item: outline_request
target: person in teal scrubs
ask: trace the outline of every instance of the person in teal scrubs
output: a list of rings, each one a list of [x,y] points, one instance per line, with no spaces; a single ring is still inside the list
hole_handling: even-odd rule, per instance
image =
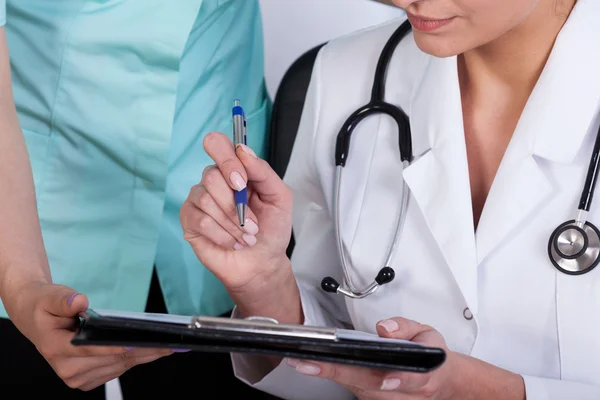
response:
[[[202,145],[204,135],[213,130],[230,131],[232,101],[239,98],[246,109],[249,145],[264,156],[268,142],[266,134],[271,102],[265,90],[262,30],[258,0],[130,0],[0,0],[0,289],[0,384],[35,384],[35,388],[66,397],[94,396],[104,398],[103,383],[120,376],[125,399],[139,397],[164,383],[193,392],[218,390],[219,397],[266,398],[233,377],[229,356],[191,352],[178,354],[162,349],[76,348],[69,344],[75,315],[88,308],[162,312],[186,315],[228,315],[234,304],[220,282],[202,266],[183,237],[178,213],[190,187],[200,181],[203,169],[211,162]]]

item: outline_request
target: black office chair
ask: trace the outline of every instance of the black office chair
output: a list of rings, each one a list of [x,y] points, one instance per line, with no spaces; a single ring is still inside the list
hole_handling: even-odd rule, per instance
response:
[[[306,52],[291,65],[282,79],[275,96],[271,118],[269,160],[270,164],[280,177],[284,176],[290,157],[299,125],[313,68],[317,55],[323,44]]]
[[[278,175],[283,178],[287,168],[297,133],[313,68],[318,53],[324,43],[304,53],[289,68],[282,79],[277,91],[273,104],[270,129],[269,163]],[[294,245],[293,235],[286,253],[291,256]]]

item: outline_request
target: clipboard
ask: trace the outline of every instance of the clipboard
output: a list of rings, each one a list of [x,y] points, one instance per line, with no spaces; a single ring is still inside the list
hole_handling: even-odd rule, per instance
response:
[[[188,349],[194,351],[220,353],[243,353],[344,364],[370,368],[424,373],[432,371],[442,365],[446,358],[444,349],[428,347],[408,341],[384,338],[369,333],[335,328],[285,324],[269,318],[255,317],[236,319],[231,318],[126,312],[90,309],[80,317],[79,326],[71,342],[74,346],[114,346]]]

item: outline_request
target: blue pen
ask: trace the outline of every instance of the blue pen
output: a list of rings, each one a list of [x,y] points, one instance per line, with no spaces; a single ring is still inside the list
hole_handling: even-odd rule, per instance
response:
[[[246,145],[246,121],[244,112],[241,106],[240,100],[235,100],[232,112],[233,122],[233,142],[236,148],[238,144],[242,144]],[[248,200],[247,199],[247,189],[245,188],[240,191],[235,191],[235,202],[240,226],[244,226],[246,217]]]

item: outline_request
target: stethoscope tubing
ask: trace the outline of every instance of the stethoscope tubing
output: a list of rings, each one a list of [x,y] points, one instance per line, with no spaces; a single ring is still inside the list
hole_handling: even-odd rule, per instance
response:
[[[342,269],[343,270],[345,287],[339,286],[338,291],[343,293],[352,298],[363,298],[375,292],[380,285],[375,281],[363,289],[358,289],[353,283],[347,257],[347,252],[342,240],[340,206],[342,172],[343,166],[336,167],[334,191],[333,209],[334,221],[334,231],[336,238],[336,243]],[[390,269],[396,255],[407,213],[409,195],[407,183],[403,179],[402,198],[400,209],[397,216],[396,229],[394,234],[394,238],[388,252],[384,266]],[[409,164],[407,160],[403,164],[403,168],[407,168]]]

